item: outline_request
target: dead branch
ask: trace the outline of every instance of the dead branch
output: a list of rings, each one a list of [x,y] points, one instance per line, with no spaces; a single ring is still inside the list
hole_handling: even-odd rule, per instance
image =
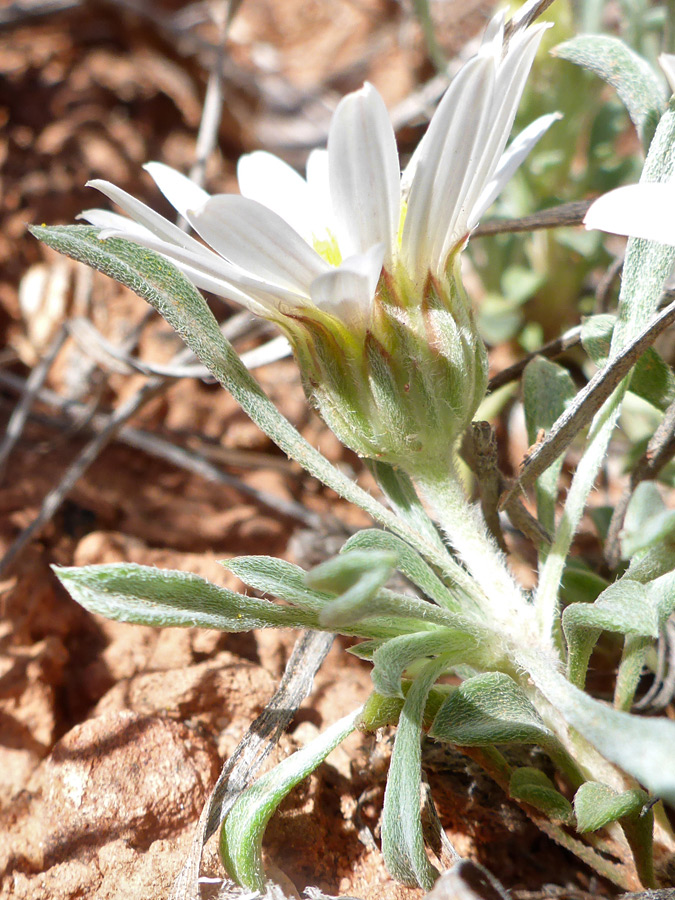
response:
[[[225,765],[200,817],[190,853],[173,886],[169,900],[199,900],[199,874],[204,844],[220,825],[238,797],[246,788],[295,715],[301,703],[310,693],[316,673],[323,662],[333,642],[334,635],[310,631],[302,634],[296,643],[279,687],[261,715],[254,721]]]
[[[487,391],[491,392],[519,378],[530,361],[539,356],[554,359],[570,349],[581,343],[581,326],[575,326],[560,337],[542,346],[538,350],[528,354],[522,359],[498,373],[490,379]]]
[[[581,390],[541,443],[536,445],[522,463],[520,474],[513,489],[506,497],[507,503],[513,493],[525,489],[565,451],[579,431],[589,423],[605,401],[628,373],[640,357],[662,331],[675,321],[675,302],[671,302],[637,337],[610,362],[592,378],[585,388]]]

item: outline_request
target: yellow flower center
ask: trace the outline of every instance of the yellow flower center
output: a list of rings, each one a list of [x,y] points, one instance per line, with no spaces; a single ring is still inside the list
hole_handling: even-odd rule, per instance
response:
[[[335,236],[330,232],[328,232],[328,237],[323,237],[320,239],[315,236],[313,239],[313,247],[318,254],[330,264],[336,267],[340,265],[342,261],[342,256]]]

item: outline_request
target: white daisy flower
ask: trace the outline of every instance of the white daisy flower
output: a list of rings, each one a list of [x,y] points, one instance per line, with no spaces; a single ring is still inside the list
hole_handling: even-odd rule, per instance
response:
[[[528,128],[502,156],[531,64],[546,26],[542,23],[516,33],[505,48],[502,15],[492,21],[478,54],[461,69],[446,92],[404,176],[407,204],[402,201],[400,169],[394,134],[383,99],[370,83],[342,99],[334,113],[326,150],[310,154],[306,180],[283,161],[263,150],[246,155],[238,163],[240,194],[211,196],[174,170],[158,162],[145,167],[164,195],[208,246],[192,238],[144,204],[111,183],[99,179],[89,182],[121,207],[132,220],[97,209],[84,211],[81,218],[105,230],[104,235],[127,238],[169,257],[197,286],[241,303],[256,314],[276,319],[290,310],[315,306],[352,324],[368,322],[382,267],[393,275],[401,265],[419,288],[428,276],[442,277],[450,256],[465,243],[480,218],[556,116],[544,116]]]
[[[412,471],[425,454],[446,455],[470,421],[487,390],[487,356],[459,277],[458,256],[480,218],[558,114],[537,119],[504,151],[528,73],[547,24],[517,30],[506,45],[502,14],[491,21],[479,52],[454,77],[408,167],[401,177],[395,135],[383,100],[371,84],[341,99],[331,121],[327,149],[310,154],[306,180],[276,156],[260,151],[242,157],[237,168],[241,195],[210,195],[176,171],[155,161],[145,167],[161,191],[205,243],[200,242],[121,189],[101,179],[90,182],[132,218],[97,209],[84,212],[81,217],[103,230],[100,237],[124,237],[165,256],[179,267],[197,286],[228,298],[275,322],[289,339],[297,358],[308,397],[342,441],[361,455],[383,459]]]

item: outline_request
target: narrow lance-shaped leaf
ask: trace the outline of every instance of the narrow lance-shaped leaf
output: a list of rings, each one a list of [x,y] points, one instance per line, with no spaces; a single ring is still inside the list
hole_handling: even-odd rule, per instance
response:
[[[363,617],[363,613],[371,612],[373,598],[390,578],[396,563],[396,556],[391,552],[372,550],[370,551],[353,551],[339,555],[317,566],[307,573],[306,580],[308,585],[331,594],[335,597],[320,613],[320,619],[327,626],[337,629]]]
[[[312,772],[354,729],[354,724],[361,710],[357,710],[338,721],[305,747],[293,754],[259,779],[238,797],[223,824],[220,839],[220,854],[226,869],[233,879],[243,886],[254,891],[264,891],[265,877],[261,853],[262,842],[265,830],[271,816],[291,790]]]
[[[376,651],[373,658],[374,668],[372,674],[373,683],[377,691],[386,696],[403,696],[401,678],[406,669],[416,661],[441,654],[451,663],[468,662],[477,662],[481,654],[478,641],[472,635],[447,629],[441,629],[435,632],[405,635],[391,639]]]
[[[446,665],[445,658],[440,658],[427,665],[411,686],[400,714],[399,723],[393,748],[382,813],[382,850],[387,868],[392,876],[405,884],[430,890],[438,876],[437,870],[431,865],[425,852],[421,819],[421,747],[422,723],[427,697],[431,688]]]
[[[529,767],[521,767],[514,770],[510,780],[509,793],[513,798],[527,803],[545,813],[549,818],[565,823],[571,823],[574,818],[572,806],[566,798],[557,790],[552,782],[541,770]]]
[[[545,661],[533,654],[521,652],[520,661],[531,676],[536,686],[561,715],[606,757],[634,777],[652,793],[675,806],[675,723],[664,719],[648,719],[615,710],[592,698],[572,684]]]
[[[529,443],[534,444],[538,438],[541,430],[547,432],[565,409],[569,401],[575,396],[576,390],[569,372],[561,366],[542,357],[536,357],[525,368],[523,376],[523,399]],[[555,525],[555,511],[558,488],[558,480],[563,462],[562,456],[538,477],[536,485],[537,509],[539,522],[548,533],[552,535]]]
[[[618,38],[602,35],[580,35],[557,46],[554,51],[556,55],[591,70],[616,89],[640,135],[645,145],[648,146],[659,118],[665,107],[665,99],[662,84],[647,62]]]
[[[305,580],[307,573],[302,568],[284,560],[267,556],[244,556],[220,561],[222,565],[248,586],[258,591],[284,600],[296,606],[319,612],[332,599],[331,595],[308,587]]]
[[[255,628],[281,627],[320,628],[317,615],[309,611],[280,606],[268,601],[248,597],[215,585],[196,575],[180,571],[162,570],[151,567],[122,563],[78,568],[55,568],[56,575],[75,600],[90,611],[116,620],[159,627],[201,627],[233,632],[247,631]]]
[[[383,629],[388,622],[390,629],[402,634],[411,631],[424,631],[435,630],[436,626],[454,627],[470,631],[484,632],[485,628],[463,616],[416,597],[395,592],[382,586],[390,577],[397,558],[391,551],[370,550],[352,550],[326,561],[306,574],[306,581],[311,587],[339,595],[324,606],[318,617],[325,626],[346,633],[366,633],[365,629],[377,626],[384,637]]]
[[[434,630],[435,626],[455,628],[477,635],[491,635],[489,629],[470,617],[449,611],[426,600],[409,595],[382,588],[367,601],[354,606],[350,611],[349,620],[355,627],[363,622],[374,622],[382,623],[389,621],[401,634],[413,630],[417,631]],[[411,628],[408,624],[414,621],[417,623]]]
[[[583,688],[591,652],[603,630],[621,634],[639,635],[645,637],[658,637],[658,614],[654,604],[650,601],[647,590],[643,585],[626,579],[622,579],[606,589],[593,604],[573,604],[565,609],[561,620],[568,645],[568,676],[573,684]]]
[[[418,553],[404,541],[394,535],[379,529],[367,529],[358,532],[347,540],[341,551],[375,549],[395,554],[397,567],[406,577],[429,597],[447,609],[457,611],[461,610],[461,605],[449,589],[443,583]]]
[[[317,613],[316,622],[320,621],[319,612],[335,601],[332,594],[307,587],[307,572],[289,562],[271,557],[251,556],[221,561],[222,565],[252,588],[283,600],[301,608]],[[391,615],[387,616],[388,607],[384,605],[382,610],[372,602],[368,606],[367,615],[362,616],[352,615],[348,623],[343,622],[339,630],[343,634],[374,638],[378,641],[404,633],[425,630],[434,627],[417,620],[415,608],[396,609],[396,622],[392,621]],[[414,601],[426,611],[432,605]],[[326,624],[321,626],[332,631],[335,626]]]
[[[440,740],[466,746],[479,746],[509,743],[536,744],[544,746],[550,745],[554,739],[552,732],[548,729],[522,689],[506,673],[490,672],[467,679],[450,694],[439,711],[429,732],[430,736]]]

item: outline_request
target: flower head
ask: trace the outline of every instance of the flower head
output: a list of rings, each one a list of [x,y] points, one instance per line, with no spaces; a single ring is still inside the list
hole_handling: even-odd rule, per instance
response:
[[[556,116],[545,116],[533,123],[503,152],[527,77],[546,24],[519,30],[505,44],[503,15],[491,22],[479,51],[454,77],[408,167],[401,177],[394,132],[383,100],[371,84],[343,98],[332,117],[327,149],[310,154],[306,180],[274,155],[260,151],[242,157],[237,168],[241,195],[209,195],[175,170],[154,162],[145,167],[164,195],[206,244],[201,243],[116,186],[101,180],[89,182],[118,204],[132,219],[101,210],[87,210],[82,217],[105,230],[101,236],[126,237],[173,260],[197,286],[241,303],[254,313],[276,322],[289,338],[299,360],[307,392],[342,439],[360,453],[400,462],[400,431],[407,447],[428,447],[428,430],[419,419],[420,404],[447,446],[468,423],[485,391],[485,352],[474,328],[471,310],[457,278],[456,258],[482,215]],[[347,401],[356,412],[350,429],[333,421]],[[367,438],[357,437],[370,419]],[[428,398],[441,392],[438,403]]]

